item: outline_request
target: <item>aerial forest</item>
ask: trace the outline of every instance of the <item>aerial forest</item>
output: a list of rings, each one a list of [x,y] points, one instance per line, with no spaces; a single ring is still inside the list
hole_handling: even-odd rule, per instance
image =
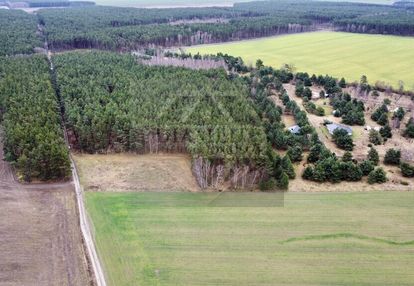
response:
[[[29,181],[35,179],[48,180],[64,179],[70,175],[70,166],[68,156],[68,152],[63,139],[63,132],[61,128],[58,103],[50,80],[49,67],[46,57],[40,56],[12,58],[0,58],[0,119],[5,133],[4,144],[5,158],[15,167],[22,180]]]

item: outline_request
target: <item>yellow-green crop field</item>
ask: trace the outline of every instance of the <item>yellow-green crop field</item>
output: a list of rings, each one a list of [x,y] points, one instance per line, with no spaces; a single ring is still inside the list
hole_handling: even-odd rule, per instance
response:
[[[220,52],[242,57],[248,63],[254,64],[257,59],[262,59],[266,65],[270,65],[277,68],[284,64],[294,64],[298,71],[305,71],[311,74],[329,74],[336,77],[344,77],[349,81],[359,80],[362,75],[366,75],[371,83],[378,81],[383,81],[397,87],[400,80],[404,82],[406,89],[414,90],[414,37],[404,37],[381,35],[358,34],[338,32],[314,32],[290,35],[219,44],[194,46],[186,50],[191,53],[214,54]]]
[[[414,285],[414,192],[330,193],[285,193],[283,207],[279,204],[283,199],[280,194],[260,193],[113,193],[86,192],[87,209],[93,223],[97,248],[105,269],[108,285],[120,286],[133,285],[351,285]]]

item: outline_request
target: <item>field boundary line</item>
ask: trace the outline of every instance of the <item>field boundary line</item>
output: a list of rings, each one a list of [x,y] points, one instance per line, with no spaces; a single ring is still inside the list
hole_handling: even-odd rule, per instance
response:
[[[80,182],[76,166],[71,154],[68,156],[70,157],[72,172],[72,177],[75,187],[78,208],[79,214],[79,219],[82,235],[83,235],[84,243],[87,249],[95,278],[97,286],[106,286],[105,276],[98,256],[93,238],[91,232],[88,219],[87,219],[84,201],[83,192]]]
[[[56,73],[52,60],[52,53],[47,49],[47,58],[50,65],[50,69],[52,84],[55,90],[55,91],[59,106],[64,140],[68,150],[70,163],[72,172],[72,180],[74,184],[77,204],[78,208],[79,222],[84,245],[87,251],[86,255],[89,262],[92,267],[92,278],[97,286],[107,286],[105,277],[95,245],[90,228],[89,222],[86,213],[83,192],[80,182],[75,162],[70,151],[70,147],[63,111],[63,105],[61,97],[57,88]],[[47,41],[45,41],[45,47],[48,47]]]

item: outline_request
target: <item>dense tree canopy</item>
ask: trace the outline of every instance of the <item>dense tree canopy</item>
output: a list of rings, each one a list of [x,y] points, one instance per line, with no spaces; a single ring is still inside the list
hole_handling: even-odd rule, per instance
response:
[[[34,52],[34,47],[42,47],[42,42],[36,33],[37,29],[37,20],[36,16],[17,10],[8,10],[0,9],[0,56],[16,54],[29,54]]]
[[[67,178],[70,171],[68,152],[64,143],[62,131],[59,124],[60,120],[57,101],[50,80],[48,63],[45,57],[35,56],[26,58],[0,58],[0,109],[5,133],[4,148],[6,159],[12,162],[27,182],[34,178],[44,180]]]
[[[224,70],[195,71],[183,68],[163,67],[149,67],[137,64],[133,56],[94,52],[92,53],[68,53],[54,57],[59,87],[64,103],[67,126],[73,132],[72,141],[74,147],[88,152],[127,151],[139,152],[176,151],[189,151],[195,157],[201,157],[230,164],[246,164],[259,165],[268,144],[260,120],[248,99],[247,89],[241,82],[228,80]]]

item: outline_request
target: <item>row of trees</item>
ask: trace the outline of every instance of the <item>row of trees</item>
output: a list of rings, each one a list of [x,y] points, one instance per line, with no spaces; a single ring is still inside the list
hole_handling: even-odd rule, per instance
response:
[[[0,58],[0,111],[5,133],[4,143],[5,159],[10,161],[27,182],[33,179],[48,180],[65,179],[70,173],[70,166],[68,156],[68,152],[64,143],[62,131],[60,127],[60,121],[58,105],[50,80],[48,61],[45,57],[37,56],[17,58]]]

